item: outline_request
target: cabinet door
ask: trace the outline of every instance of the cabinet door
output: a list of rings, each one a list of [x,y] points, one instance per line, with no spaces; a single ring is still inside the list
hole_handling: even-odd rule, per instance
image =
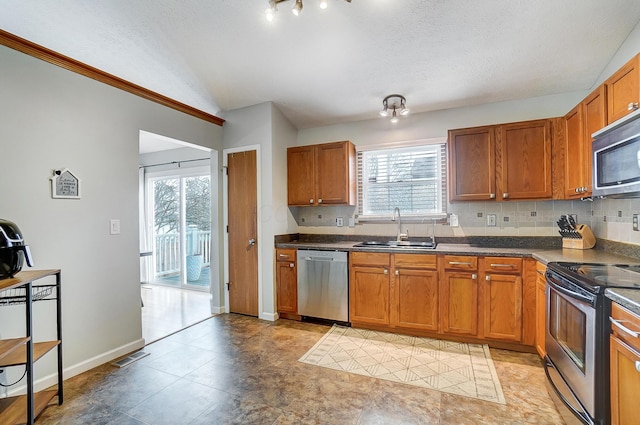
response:
[[[539,262],[536,267],[537,274],[536,277],[536,339],[535,343],[537,352],[539,353],[540,357],[544,357],[546,354],[545,342],[546,328],[546,281],[544,273],[547,267],[540,263]]]
[[[635,56],[608,79],[605,82],[607,97],[607,108],[608,112],[607,116],[609,124],[623,117],[637,108],[640,101],[639,62],[639,56]]]
[[[548,119],[500,125],[496,131],[496,175],[498,195],[498,199],[506,200],[515,199],[532,199],[551,198],[552,194],[551,167],[551,124]]]
[[[638,394],[640,394],[640,353],[634,350],[617,338],[610,336],[610,367],[611,395],[611,425],[638,424]]]
[[[316,184],[315,151],[314,146],[302,146],[287,149],[287,161],[288,205],[295,206],[303,206],[316,204],[315,188]]]
[[[295,261],[276,261],[277,307],[277,312],[293,313],[297,313],[297,269]]]
[[[587,162],[590,157],[590,142],[587,146],[584,139],[585,135],[583,119],[583,104],[581,103],[564,116],[565,126],[565,198],[567,199],[584,197],[584,192],[588,189],[587,182]],[[587,153],[587,147],[589,147],[589,151]]]
[[[400,327],[438,331],[438,282],[437,271],[431,270],[396,269],[393,278],[393,296],[391,320],[392,325]]]
[[[513,275],[487,274],[483,282],[483,287],[484,337],[487,338],[496,339],[513,342],[520,342],[522,337],[522,279],[520,275]]]
[[[495,198],[496,191],[495,168],[495,148],[494,127],[489,126],[475,128],[455,130],[449,130],[449,195],[451,201],[486,200]]]
[[[477,274],[473,273],[455,272],[444,272],[443,279],[440,283],[440,313],[441,331],[445,333],[459,334],[473,336],[478,334],[477,328],[478,314],[478,297]]]
[[[316,163],[317,165],[317,187],[316,191],[318,204],[342,204],[355,205],[355,190],[356,186],[355,179],[355,148],[353,144],[349,142],[337,142],[317,145]]]
[[[350,309],[350,318],[351,322],[357,322],[382,325],[389,325],[390,278],[389,273],[389,269],[385,267],[375,267],[351,266],[350,269],[349,299]]]

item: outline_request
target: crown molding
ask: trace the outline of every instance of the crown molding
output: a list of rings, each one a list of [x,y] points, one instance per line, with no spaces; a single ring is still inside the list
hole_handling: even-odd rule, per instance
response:
[[[60,67],[130,93],[140,97],[220,126],[224,124],[224,119],[200,110],[120,78],[56,52],[0,29],[0,44]]]

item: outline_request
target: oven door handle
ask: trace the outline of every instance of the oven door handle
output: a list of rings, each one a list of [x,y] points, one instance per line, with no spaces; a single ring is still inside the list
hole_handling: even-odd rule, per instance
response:
[[[576,292],[570,290],[564,287],[560,286],[551,280],[547,278],[547,283],[555,290],[566,295],[578,300],[582,301],[590,305],[593,305],[594,301],[592,298],[588,297]]]

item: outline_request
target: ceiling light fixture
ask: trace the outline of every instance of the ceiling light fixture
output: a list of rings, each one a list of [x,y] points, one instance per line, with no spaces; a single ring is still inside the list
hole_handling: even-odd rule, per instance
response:
[[[410,111],[406,106],[406,99],[404,96],[397,94],[392,94],[385,97],[382,102],[383,104],[383,109],[378,113],[382,116],[385,117],[389,116],[390,110],[392,115],[390,122],[394,124],[398,122],[397,111],[399,111],[400,115],[404,116],[408,115]]]
[[[266,14],[266,18],[269,22],[273,21],[277,12],[277,5],[288,0],[268,0],[268,7],[265,12]],[[303,7],[303,0],[296,0],[292,9],[292,13],[297,16],[301,14]],[[328,0],[319,0],[319,7],[322,9],[327,9],[328,5]],[[351,3],[352,0],[344,0],[347,2]]]

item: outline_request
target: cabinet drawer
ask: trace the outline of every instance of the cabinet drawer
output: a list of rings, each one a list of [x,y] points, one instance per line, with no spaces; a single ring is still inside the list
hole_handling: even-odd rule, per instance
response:
[[[477,270],[478,257],[472,256],[460,256],[444,255],[444,265],[445,269],[450,270]]]
[[[522,269],[522,258],[502,257],[485,257],[483,261],[485,270],[486,272],[503,273],[516,274],[520,274]]]
[[[436,255],[422,254],[394,254],[394,268],[429,269],[436,270]]]
[[[296,249],[276,249],[276,261],[296,262]]]
[[[612,311],[611,315],[612,319],[616,321],[615,323],[611,322],[611,328],[615,336],[628,344],[636,350],[640,352],[640,317],[625,308],[614,302],[612,305]],[[625,328],[628,332],[624,330]]]
[[[379,266],[390,266],[390,254],[386,253],[379,253],[357,252],[351,252],[350,257],[350,261],[351,265]]]

